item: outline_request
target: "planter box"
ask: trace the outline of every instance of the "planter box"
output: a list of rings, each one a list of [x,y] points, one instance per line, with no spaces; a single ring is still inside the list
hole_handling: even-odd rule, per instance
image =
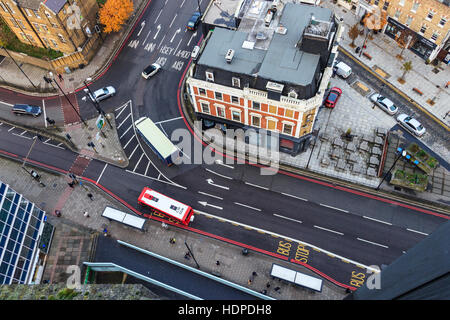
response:
[[[434,158],[430,156],[427,152],[420,148],[417,144],[413,143],[408,146],[406,150],[409,155],[411,155],[411,157],[410,161],[413,163],[423,171],[427,174],[428,174],[432,173],[434,169],[435,169],[439,166],[439,162]]]
[[[428,176],[423,174],[407,173],[401,170],[396,170],[393,174],[390,181],[391,184],[410,189],[421,192],[423,192],[426,190],[428,183]]]

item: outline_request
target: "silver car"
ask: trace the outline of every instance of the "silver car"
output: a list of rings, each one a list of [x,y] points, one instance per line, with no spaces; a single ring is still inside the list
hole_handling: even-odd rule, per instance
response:
[[[395,115],[398,111],[398,107],[389,99],[383,96],[378,93],[374,93],[370,98],[370,100],[380,107],[381,109],[391,115]]]
[[[426,130],[419,121],[405,114],[400,114],[397,118],[397,120],[401,126],[417,136],[422,136],[426,131]]]
[[[113,86],[108,86],[101,89],[97,90],[93,93],[93,100],[100,101],[101,101],[109,97],[111,97],[115,95],[116,91]]]

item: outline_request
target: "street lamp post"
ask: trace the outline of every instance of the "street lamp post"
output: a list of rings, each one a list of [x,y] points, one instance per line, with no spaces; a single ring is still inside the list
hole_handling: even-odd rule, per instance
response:
[[[11,55],[7,49],[5,47],[1,46],[1,49],[4,49],[5,51],[8,55],[13,61],[19,69],[25,76],[33,86],[36,90],[37,88],[35,84],[34,84],[22,69]]]
[[[107,122],[111,130],[113,128],[108,118],[105,113],[100,106],[99,102],[94,98],[94,96],[87,83],[87,81],[91,81],[92,80],[91,78],[87,78],[87,79],[83,81],[86,87],[85,92],[89,94],[90,97],[89,97],[92,102],[97,110],[99,114],[103,115]],[[86,90],[87,88],[87,92]]]
[[[366,45],[367,39],[369,35],[370,31],[370,29],[367,29],[366,37],[365,38],[359,54],[359,56],[360,58]]]
[[[388,171],[383,177],[381,181],[377,187],[376,186],[376,190],[379,190],[380,187],[382,183],[383,183],[387,176],[391,171],[394,167],[397,162],[401,157],[406,157],[407,155],[407,151],[400,147],[398,147],[397,150],[398,157],[395,160],[393,164]]]
[[[77,111],[75,107],[62,89],[56,80],[53,79],[53,73],[51,72],[49,72],[50,78],[48,78],[44,76],[44,80],[49,82],[50,83],[53,81],[58,87],[61,92],[62,92],[66,99],[69,103],[73,109],[80,118],[80,119],[87,128],[87,124],[85,121],[81,116],[79,112]]]

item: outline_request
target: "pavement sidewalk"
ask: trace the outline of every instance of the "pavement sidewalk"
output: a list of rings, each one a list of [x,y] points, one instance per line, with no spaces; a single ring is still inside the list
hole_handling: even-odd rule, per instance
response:
[[[355,54],[355,48],[350,46],[352,41],[348,35],[348,30],[354,25],[358,23],[360,30],[364,28],[359,23],[359,19],[354,13],[339,6],[331,0],[321,1],[321,6],[328,8],[334,11],[336,15],[343,18],[345,28],[340,45],[362,63],[369,67],[375,72],[419,105],[427,112],[428,112],[438,119],[450,129],[450,88],[445,88],[445,86],[450,79],[450,71],[449,66],[442,64],[435,66],[431,64],[426,65],[424,60],[408,49],[403,50],[403,59],[398,59],[396,56],[400,54],[402,50],[393,39],[383,33],[379,33],[368,39],[364,51],[372,57],[370,60],[363,55]],[[398,80],[403,74],[401,67],[406,61],[411,61],[413,69],[404,76],[406,81],[403,85]],[[360,35],[354,42],[356,46],[362,47],[365,36]],[[422,96],[415,92],[412,88],[417,88],[424,93]]]

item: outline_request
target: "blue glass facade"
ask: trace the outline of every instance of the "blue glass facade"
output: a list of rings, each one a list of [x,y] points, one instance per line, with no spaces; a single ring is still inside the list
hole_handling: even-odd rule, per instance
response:
[[[13,283],[25,284],[30,275],[33,264],[33,259],[38,250],[38,239],[42,232],[45,216],[45,212],[37,207],[7,185],[0,181],[0,284],[15,284]]]

